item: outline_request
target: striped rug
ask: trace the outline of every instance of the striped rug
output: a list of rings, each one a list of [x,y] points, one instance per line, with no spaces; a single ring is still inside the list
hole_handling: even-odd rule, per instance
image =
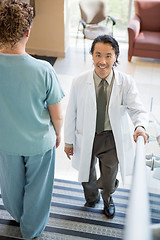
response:
[[[36,239],[41,240],[82,240],[87,239],[108,240],[123,239],[125,219],[126,215],[126,211],[128,203],[129,197],[129,190],[120,188],[119,187],[113,195],[113,197],[116,207],[116,213],[114,218],[109,221],[103,213],[103,203],[102,198],[99,204],[97,204],[96,208],[90,208],[84,207],[85,201],[82,188],[80,184],[76,182],[65,180],[55,179],[54,186],[53,195],[49,220],[44,232]],[[0,195],[0,240],[9,240],[22,239],[19,228],[4,208],[1,197]],[[150,199],[151,219],[151,223],[160,223],[160,195],[156,194],[149,194]]]

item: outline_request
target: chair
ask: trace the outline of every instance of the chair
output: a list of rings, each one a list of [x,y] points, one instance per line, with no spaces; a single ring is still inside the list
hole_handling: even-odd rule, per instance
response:
[[[160,16],[159,18],[160,10],[160,1],[158,0],[157,1],[149,0],[143,1],[145,0],[135,0],[134,4],[135,8],[135,15],[133,19],[131,21],[128,27],[129,46],[128,53],[128,60],[130,63],[132,56],[134,56],[160,59]]]
[[[105,12],[105,6],[103,1],[99,0],[81,0],[79,3],[80,12],[81,14],[81,18],[79,22],[77,34],[77,40],[79,31],[82,31],[84,40],[84,60],[85,58],[85,39],[88,39],[93,40],[99,35],[107,34],[109,35],[113,35],[113,27],[116,23],[115,19],[111,16],[107,16]],[[111,25],[111,29],[107,26]],[[105,24],[103,24],[103,21],[105,21]]]

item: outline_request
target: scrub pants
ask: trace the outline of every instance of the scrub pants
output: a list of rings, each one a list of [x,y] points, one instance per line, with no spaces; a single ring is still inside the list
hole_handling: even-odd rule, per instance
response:
[[[55,146],[53,149],[43,154],[32,156],[14,156],[5,154],[0,152],[0,181],[2,197],[4,204],[6,209],[15,220],[15,221],[20,223],[20,229],[23,237],[26,238],[31,239],[41,234],[45,227],[47,223],[49,216],[50,207],[52,195],[54,175],[55,157]]]

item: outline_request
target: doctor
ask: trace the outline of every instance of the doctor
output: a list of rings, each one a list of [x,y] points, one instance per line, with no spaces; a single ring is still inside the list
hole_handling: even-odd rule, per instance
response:
[[[129,115],[134,125],[134,140],[136,141],[139,135],[143,135],[145,143],[148,138],[148,135],[145,130],[147,125],[148,119],[147,114],[139,98],[134,80],[129,76],[113,69],[118,64],[119,46],[117,42],[113,37],[106,35],[100,35],[92,42],[91,52],[94,65],[94,70],[83,73],[74,80],[70,92],[70,97],[66,114],[64,130],[65,152],[69,160],[73,154],[72,164],[79,172],[79,180],[82,184],[86,201],[84,206],[89,207],[94,207],[100,200],[99,189],[101,189],[101,193],[104,203],[104,214],[109,218],[113,218],[115,213],[115,206],[112,198],[112,194],[118,186],[118,180],[116,179],[119,163],[123,182],[126,175],[131,174],[133,165],[134,155],[132,140],[129,127],[128,116]],[[99,159],[100,177],[97,181],[96,171],[95,167],[97,158]]]

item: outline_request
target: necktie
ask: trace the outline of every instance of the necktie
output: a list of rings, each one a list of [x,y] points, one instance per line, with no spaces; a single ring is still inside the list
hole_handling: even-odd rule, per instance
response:
[[[96,133],[100,133],[100,132],[104,131],[105,115],[107,99],[105,88],[105,84],[106,80],[104,79],[102,79],[100,83],[100,87],[97,99],[97,114],[96,129]]]

